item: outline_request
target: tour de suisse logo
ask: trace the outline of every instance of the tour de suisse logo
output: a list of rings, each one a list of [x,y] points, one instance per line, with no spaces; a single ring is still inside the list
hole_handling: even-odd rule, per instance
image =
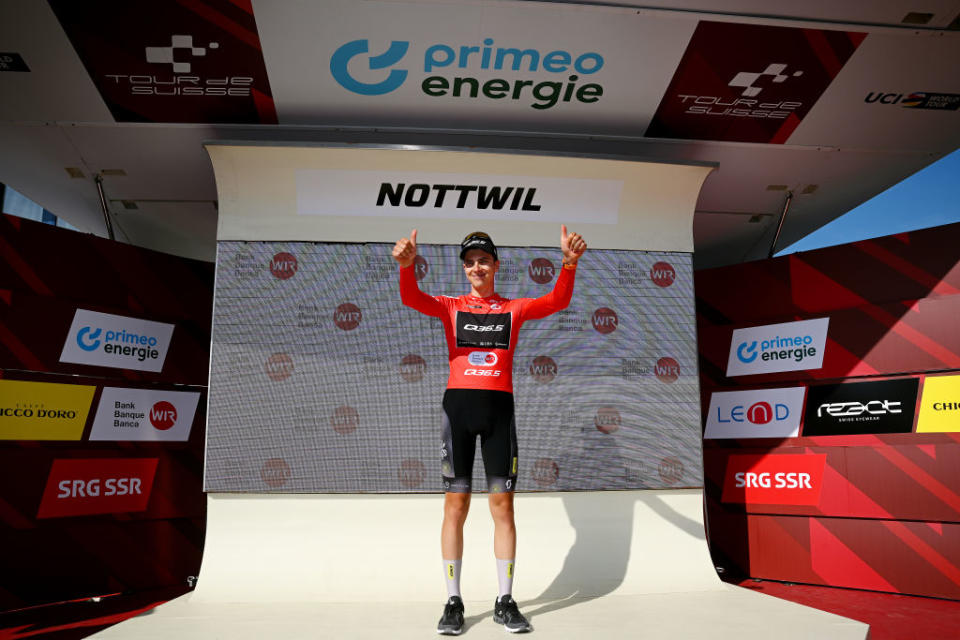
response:
[[[443,43],[432,44],[422,51],[422,67],[413,60],[420,58],[410,41],[398,40],[372,46],[368,39],[353,40],[340,45],[330,57],[329,69],[334,80],[346,90],[364,96],[381,96],[397,90],[416,74],[420,92],[427,97],[447,97],[465,99],[518,101],[540,111],[550,109],[562,103],[592,104],[601,100],[605,87],[594,81],[604,66],[604,58],[600,53],[559,50],[543,51],[532,47],[498,46],[493,38],[484,38],[481,43],[470,43],[457,46]],[[503,75],[524,74],[524,78],[485,77],[498,72]]]
[[[162,369],[175,325],[80,309],[77,309],[60,357],[61,362],[158,372]]]
[[[726,376],[735,376],[822,368],[829,318],[808,320],[737,329],[733,331]]]

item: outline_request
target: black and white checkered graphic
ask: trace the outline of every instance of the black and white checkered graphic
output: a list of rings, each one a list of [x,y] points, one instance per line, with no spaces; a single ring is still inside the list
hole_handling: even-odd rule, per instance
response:
[[[217,49],[220,45],[216,42],[209,43],[208,47],[194,46],[192,35],[171,35],[171,45],[167,47],[146,47],[146,61],[152,63],[171,63],[173,73],[189,73],[192,67],[190,62],[177,61],[175,58],[178,51],[187,51],[191,57],[202,57],[206,55],[208,49]]]
[[[789,75],[785,74],[787,66],[786,64],[773,63],[768,65],[764,71],[758,73],[752,72],[738,72],[736,76],[728,83],[728,86],[737,87],[743,87],[742,96],[751,97],[757,96],[763,90],[764,86],[755,86],[754,83],[765,77],[771,77],[770,82],[777,83],[783,83],[791,77],[798,77],[803,75],[803,71],[799,70]]]

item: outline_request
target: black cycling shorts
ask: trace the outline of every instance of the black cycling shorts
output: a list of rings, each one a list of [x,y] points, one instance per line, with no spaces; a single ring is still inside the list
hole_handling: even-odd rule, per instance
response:
[[[471,493],[473,469],[477,435],[481,440],[481,446],[488,491],[494,493],[515,491],[518,463],[517,443],[514,413],[513,393],[503,391],[474,389],[446,389],[443,399],[443,417],[441,455],[441,467],[445,492],[462,493]]]

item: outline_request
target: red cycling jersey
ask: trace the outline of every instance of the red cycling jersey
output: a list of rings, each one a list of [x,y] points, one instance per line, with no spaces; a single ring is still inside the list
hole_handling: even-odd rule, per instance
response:
[[[562,268],[552,292],[539,298],[525,298],[509,300],[496,294],[486,298],[465,295],[457,297],[431,296],[420,290],[416,279],[414,265],[400,269],[400,291],[403,304],[429,316],[438,317],[442,320],[448,347],[450,371],[447,389],[485,389],[512,392],[512,361],[520,327],[527,320],[543,318],[567,307],[572,297],[576,269]]]

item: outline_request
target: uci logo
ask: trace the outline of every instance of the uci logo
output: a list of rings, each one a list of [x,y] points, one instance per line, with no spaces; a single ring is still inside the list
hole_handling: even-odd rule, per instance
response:
[[[363,95],[382,95],[393,91],[400,87],[406,79],[408,72],[404,70],[392,69],[386,79],[377,83],[368,83],[359,81],[351,75],[348,66],[353,58],[359,55],[369,53],[369,41],[364,39],[349,42],[339,47],[334,53],[330,60],[330,70],[335,80],[346,89],[355,93]],[[392,41],[389,47],[383,54],[368,57],[369,69],[374,70],[384,69],[398,63],[405,55],[409,47],[409,41]]]
[[[94,331],[91,332],[91,327],[87,326],[79,330],[76,340],[79,347],[86,351],[94,351],[100,346],[100,342],[99,338],[102,332],[102,328],[98,328]]]
[[[754,361],[757,357],[757,340],[750,343],[745,342],[741,343],[737,349],[737,356],[740,361],[744,363],[749,363]]]

